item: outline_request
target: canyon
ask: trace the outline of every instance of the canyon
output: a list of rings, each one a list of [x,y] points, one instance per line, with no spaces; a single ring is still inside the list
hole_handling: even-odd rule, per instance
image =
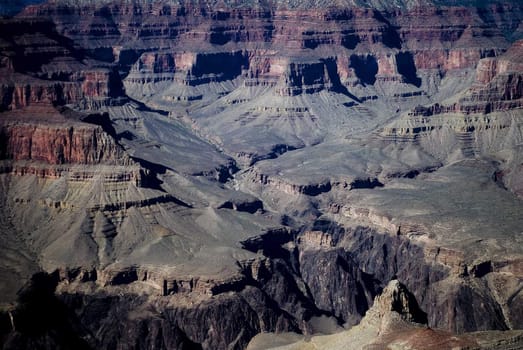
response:
[[[523,6],[516,1],[487,1],[480,7],[465,1],[334,2],[152,1],[99,0],[75,2],[56,0],[42,3],[12,2],[0,9],[10,15],[0,18],[0,213],[0,342],[4,349],[121,349],[128,348],[195,349],[423,348],[517,349],[523,346]]]

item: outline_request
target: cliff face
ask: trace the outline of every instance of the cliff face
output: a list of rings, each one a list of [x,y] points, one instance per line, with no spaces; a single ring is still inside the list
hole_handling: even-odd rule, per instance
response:
[[[69,163],[86,164],[111,163],[116,164],[121,161],[122,151],[104,133],[101,128],[84,126],[72,127],[41,126],[28,124],[23,125],[4,125],[0,131],[3,137],[2,154],[4,159],[35,161],[42,161],[49,164],[60,164]]]
[[[105,131],[101,125],[108,124],[108,115],[94,114],[89,116],[65,110],[61,112],[50,105],[41,103],[23,109],[5,113],[0,121],[0,132],[2,136],[0,148],[0,159],[15,162],[22,161],[27,164],[40,163],[49,165],[72,164],[92,165],[101,164],[124,165],[131,163],[129,157],[115,139]],[[98,125],[82,122],[82,119],[100,123]]]
[[[107,103],[108,97],[117,97],[121,92],[121,81],[117,74],[112,67],[93,67],[81,49],[75,46],[71,40],[57,33],[55,25],[52,21],[39,18],[32,18],[25,20],[1,19],[0,26],[2,30],[2,47],[3,57],[0,69],[2,73],[0,110],[6,110],[23,108],[35,103],[43,103],[59,105],[78,103],[95,100]]]
[[[374,7],[324,6],[283,1],[254,6],[228,3],[152,1],[87,1],[76,4],[61,0],[27,7],[14,18],[0,20],[0,240],[0,278],[10,282],[0,288],[0,340],[5,348],[90,348],[243,349],[260,332],[297,332],[328,348],[403,345],[419,348],[424,344],[486,348],[521,343],[520,329],[523,325],[521,226],[523,104],[523,77],[521,29],[523,7],[518,3],[480,7],[417,6],[409,1],[394,9],[378,0]],[[338,332],[354,325],[353,330],[324,338],[313,335]],[[483,336],[454,335],[485,330]],[[312,346],[307,339],[296,346]]]
[[[518,41],[513,44],[506,53],[496,58],[487,58],[479,60],[476,70],[476,76],[475,83],[470,89],[456,104],[449,106],[434,106],[430,109],[419,108],[414,111],[413,116],[420,115],[428,116],[436,114],[447,113],[451,112],[469,114],[479,113],[486,114],[497,111],[516,109],[521,108],[521,100],[523,93],[523,86],[521,72],[523,67],[522,62],[520,57],[523,52],[523,41]]]
[[[506,49],[507,43],[501,31],[485,24],[484,18],[495,18],[497,27],[515,31],[506,14],[509,9],[496,7],[472,11],[456,8],[427,8],[395,13],[357,8],[342,10],[335,9],[287,10],[265,10],[220,8],[208,11],[190,4],[178,6],[160,3],[132,6],[126,3],[115,2],[110,5],[72,7],[48,5],[28,7],[21,16],[51,18],[59,34],[82,46],[88,56],[107,62],[114,62],[127,71],[142,54],[149,55],[154,50],[165,50],[170,57],[152,72],[142,69],[148,65],[142,59],[151,61],[152,57],[141,59],[143,67],[133,67],[130,79],[137,80],[140,71],[145,74],[173,73],[184,69],[191,85],[205,84],[210,81],[235,79],[246,69],[247,75],[262,84],[283,69],[294,70],[296,57],[313,55],[336,62],[337,69],[328,68],[338,82],[353,76],[362,82],[373,84],[377,77],[385,80],[398,79],[418,86],[422,83],[417,75],[420,70],[435,70],[444,76],[448,70],[474,68],[480,58],[496,55]],[[226,58],[235,61],[230,65],[219,64],[226,57],[222,54],[203,55],[202,51],[221,51],[219,48],[241,47],[247,55]],[[286,79],[287,89],[299,89],[300,84],[294,79]],[[337,47],[333,57],[323,55],[325,47]],[[518,13],[522,10],[514,5],[509,11]],[[153,23],[148,14],[159,17]],[[355,51],[355,55],[348,55],[347,51]],[[362,68],[374,64],[374,69]],[[237,71],[220,71],[225,68]],[[206,68],[202,70],[198,66],[203,64]]]
[[[517,148],[521,138],[521,110],[523,101],[522,50],[522,41],[516,41],[504,54],[493,58],[486,58],[479,60],[471,85],[459,94],[442,102],[414,108],[399,120],[385,127],[381,134],[384,139],[400,142],[413,142],[421,144],[427,151],[443,158],[448,157],[453,150],[458,149],[464,156],[478,156],[487,152],[499,152],[502,164],[510,164],[515,169],[508,172],[518,173],[519,163],[512,163],[518,153]],[[507,188],[519,195],[519,182],[508,176],[507,181]],[[454,147],[437,150],[431,145],[434,141],[441,145],[445,142],[452,143]],[[498,180],[502,185],[505,165],[500,165]]]
[[[268,339],[276,335],[259,335],[250,343],[248,349],[254,350],[266,348],[273,349],[301,349],[305,348],[324,349],[343,349],[349,344],[354,349],[405,347],[413,349],[431,349],[468,347],[478,349],[516,349],[520,346],[523,335],[521,331],[516,331],[499,338],[499,334],[484,332],[469,333],[457,336],[440,330],[436,330],[426,327],[426,315],[419,307],[415,298],[403,284],[394,279],[389,282],[380,295],[375,298],[374,305],[370,308],[360,324],[348,331],[341,332],[335,335],[317,336],[307,340],[303,339],[287,344],[285,340],[281,340],[284,346],[270,346],[278,343]]]

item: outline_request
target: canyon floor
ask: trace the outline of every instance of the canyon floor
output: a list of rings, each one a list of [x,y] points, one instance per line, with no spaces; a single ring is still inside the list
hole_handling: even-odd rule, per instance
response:
[[[305,2],[298,4],[281,0],[272,3],[165,1],[56,1],[25,6],[19,13],[0,19],[0,252],[0,339],[3,349],[401,349],[522,349],[523,341],[523,6],[517,2],[487,2],[478,8],[464,1],[445,6],[437,2]],[[6,4],[0,13],[12,11],[23,3]]]

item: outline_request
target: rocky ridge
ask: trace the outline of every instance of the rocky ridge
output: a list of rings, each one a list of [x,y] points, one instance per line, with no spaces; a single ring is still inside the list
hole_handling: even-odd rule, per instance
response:
[[[480,332],[468,333],[457,336],[443,331],[430,329],[426,325],[426,314],[420,310],[413,295],[398,280],[392,280],[385,288],[381,295],[377,296],[372,307],[368,311],[360,324],[347,331],[335,335],[319,336],[286,345],[270,346],[270,344],[284,344],[293,338],[289,336],[280,336],[280,339],[267,339],[275,336],[263,334],[254,338],[246,349],[345,349],[349,343],[352,349],[392,349],[397,348],[420,349],[464,348],[471,349],[516,349],[521,346],[522,338],[522,331],[515,331],[504,335],[504,339],[498,338],[499,334],[493,333],[489,334]]]
[[[303,2],[302,7],[203,6],[192,2],[91,2],[78,5],[61,1],[28,7],[15,18],[1,20],[1,76],[1,233],[5,257],[0,272],[11,281],[3,290],[0,336],[5,348],[78,346],[87,348],[132,347],[179,348],[243,348],[260,332],[334,333],[362,322],[347,333],[393,328],[398,338],[385,332],[374,345],[418,346],[421,341],[478,347],[520,342],[521,319],[521,207],[520,196],[521,42],[521,5],[507,4],[479,8],[441,7],[386,8],[380,7],[326,7]],[[412,328],[412,294],[427,315],[427,327]],[[26,314],[49,315],[38,303],[53,305],[60,311],[49,323],[28,320]],[[46,300],[33,303],[31,290],[43,288]],[[486,330],[472,339],[464,334],[453,340],[450,334]],[[386,285],[395,275],[413,294],[398,285]],[[330,339],[345,339],[344,332],[331,338],[313,337],[323,343]],[[397,315],[386,308],[390,303],[401,306]],[[27,280],[26,291],[16,296],[16,290]]]

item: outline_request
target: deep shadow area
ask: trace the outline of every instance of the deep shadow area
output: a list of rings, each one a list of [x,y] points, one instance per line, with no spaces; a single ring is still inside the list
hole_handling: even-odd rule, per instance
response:
[[[58,281],[58,274],[51,275],[42,272],[33,275],[30,282],[19,291],[16,309],[11,312],[12,323],[2,323],[2,327],[8,326],[12,329],[8,332],[3,328],[0,333],[7,334],[3,340],[3,349],[73,349],[86,350],[91,348],[83,338],[87,333],[75,316],[54,294]]]
[[[223,45],[232,40],[231,35],[232,34],[225,32],[225,28],[219,27],[215,27],[217,28],[213,28],[212,32],[210,34],[210,43],[213,44],[219,45]]]
[[[0,38],[8,44],[3,49],[2,55],[10,56],[14,71],[35,76],[35,73],[40,72],[43,65],[48,64],[54,59],[58,57],[70,57],[80,62],[86,58],[84,51],[76,48],[72,40],[58,33],[55,24],[48,20],[43,19],[33,20],[20,20],[0,19]],[[27,50],[24,44],[24,38],[30,38],[34,35],[39,36],[39,41],[35,41],[31,43],[34,46],[41,50]],[[68,74],[58,74],[53,77],[54,80],[68,80]],[[45,48],[50,44],[42,41],[48,41],[53,42],[56,47],[50,50]],[[48,79],[47,74],[37,74],[38,78],[43,79]]]
[[[493,268],[492,263],[491,261],[485,261],[476,265],[471,268],[471,273],[474,277],[479,278],[483,277],[489,273],[493,272]]]
[[[296,233],[287,231],[286,229],[272,229],[261,235],[249,238],[240,242],[242,248],[252,252],[256,252],[261,251],[266,257],[288,259],[290,252],[281,246],[295,239]]]
[[[422,310],[419,305],[414,294],[407,290],[403,284],[401,288],[405,288],[404,292],[406,295],[407,305],[403,305],[404,301],[398,299],[394,299],[391,306],[393,310],[403,315],[403,311],[406,306],[412,317],[411,321],[421,324],[427,324],[428,322],[427,313]],[[396,279],[394,275],[393,279]]]
[[[356,75],[364,85],[366,84],[373,85],[376,80],[376,75],[378,71],[378,66],[377,61],[375,57],[370,55],[365,56],[351,55],[349,67],[353,68]]]
[[[154,189],[164,192],[166,191],[162,187],[163,181],[158,178],[157,174],[165,174],[167,170],[173,170],[169,168],[162,165],[151,162],[141,158],[135,157],[130,158],[140,164],[140,166],[150,171],[148,172],[142,172],[143,177],[141,185],[142,187]]]
[[[313,49],[317,48],[319,45],[319,44],[318,40],[312,39],[304,39],[303,42],[303,46],[304,48]]]
[[[342,37],[341,44],[346,48],[351,50],[355,48],[360,41],[360,38],[356,35],[352,34],[348,34],[348,35]]]
[[[404,78],[405,83],[411,84],[417,87],[421,87],[421,79],[417,75],[417,70],[414,61],[412,53],[408,52],[401,52],[396,55],[396,59],[398,71]]]
[[[318,218],[310,225],[305,226],[301,229],[301,233],[302,233],[308,230],[316,231],[320,231],[328,234],[331,238],[331,245],[334,246],[338,245],[339,240],[345,233],[345,228],[336,222],[326,218]]]
[[[351,189],[372,189],[378,187],[384,187],[384,184],[379,181],[378,179],[374,178],[375,179],[368,178],[366,179],[357,179],[353,181],[350,185],[351,185]]]
[[[2,127],[0,127],[0,159],[7,159],[7,154],[8,136],[4,128]]]
[[[102,127],[103,131],[110,135],[113,138],[117,140],[117,134],[112,122],[110,119],[109,115],[106,111],[105,113],[91,113],[84,117],[80,117],[82,121],[87,123],[97,125]]]
[[[46,1],[44,0],[20,0],[8,1],[4,0],[0,2],[0,16],[9,16],[7,17],[13,16],[20,12],[25,6],[33,4],[38,4]]]
[[[248,66],[248,58],[243,55],[239,50],[238,52],[226,52],[212,53],[197,55],[196,62],[192,68],[191,74],[197,77],[208,74],[216,74],[220,81],[227,80],[232,80],[241,74],[242,70]]]
[[[387,25],[382,32],[382,36],[383,44],[391,48],[401,49],[401,39],[397,31],[385,17],[378,10],[374,10],[373,17],[377,20]]]
[[[120,75],[122,79],[127,76],[132,66],[139,58],[144,51],[143,49],[139,49],[127,48],[120,51],[118,62],[118,67],[120,71]]]
[[[322,183],[316,184],[306,185],[302,187],[302,193],[309,196],[316,196],[322,193],[328,192],[332,190],[332,186],[330,182],[325,182],[327,183]]]
[[[325,59],[321,61],[323,62],[327,71],[329,78],[332,82],[332,86],[331,90],[338,93],[343,94],[358,102],[362,102],[359,99],[348,91],[347,87],[342,84],[339,75],[337,66],[335,61],[331,59]]]
[[[391,48],[394,48],[401,49],[401,40],[399,36],[399,35],[395,29],[389,26],[384,30],[382,35],[383,41],[383,43],[387,46]]]

